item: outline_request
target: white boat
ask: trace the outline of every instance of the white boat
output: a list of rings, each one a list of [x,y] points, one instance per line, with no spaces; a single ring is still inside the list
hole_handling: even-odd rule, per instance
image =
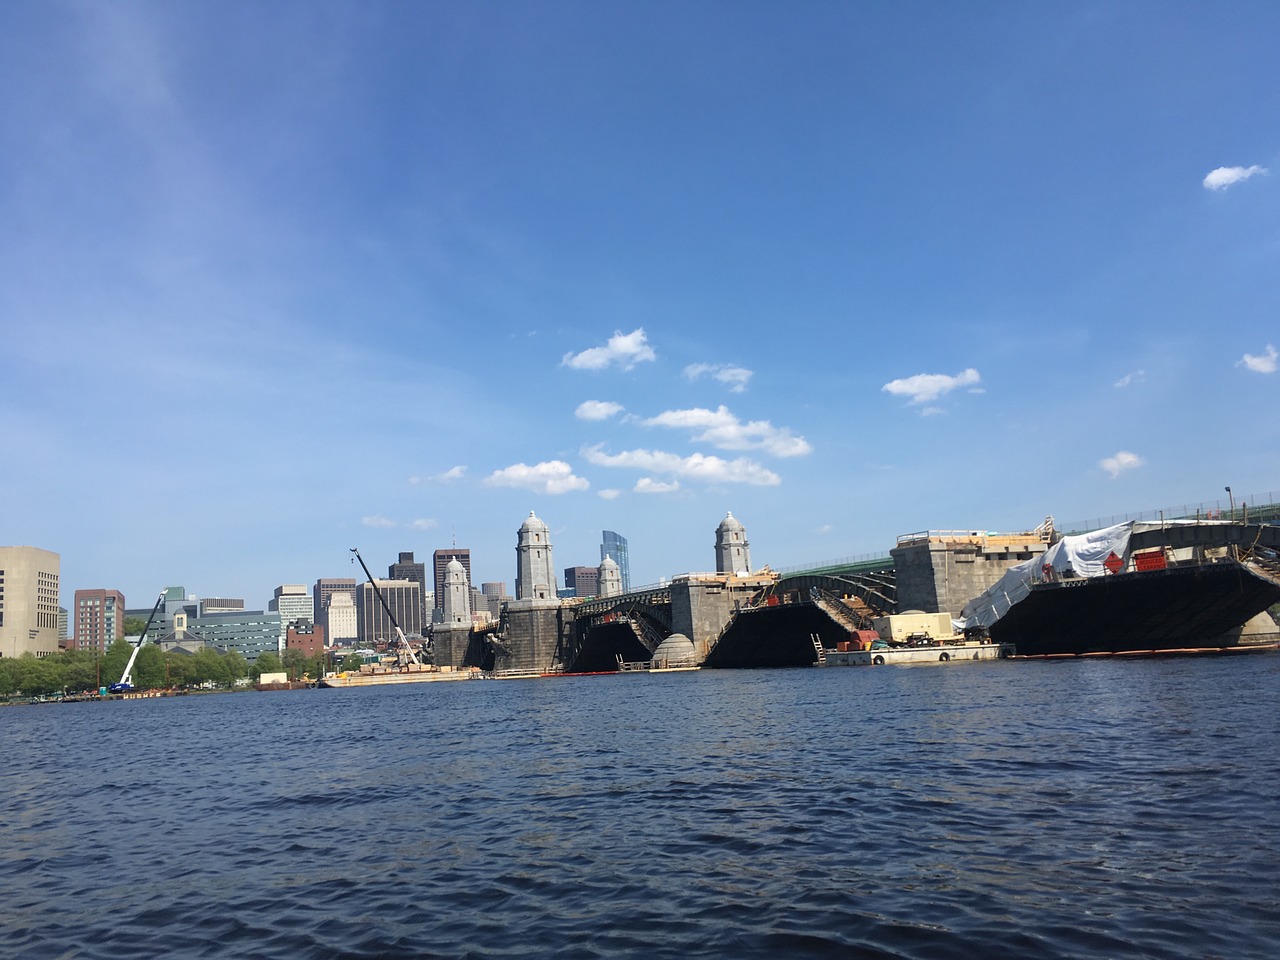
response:
[[[869,649],[824,651],[826,666],[869,666],[891,664],[941,664],[1000,659],[1013,654],[1013,645],[975,641],[959,641],[961,642],[911,646],[874,646]]]

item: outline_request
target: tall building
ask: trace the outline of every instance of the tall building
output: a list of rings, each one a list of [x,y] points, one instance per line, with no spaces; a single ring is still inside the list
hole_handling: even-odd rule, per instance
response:
[[[744,525],[731,514],[727,513],[726,517],[716,528],[716,572],[721,573],[728,573],[738,576],[746,576],[750,571],[749,547]]]
[[[427,622],[426,598],[429,591],[426,575],[425,563],[415,562],[413,552],[400,552],[398,556],[398,562],[389,566],[388,577],[393,580],[409,580],[419,583],[423,607],[421,619]],[[431,589],[435,589],[433,580]]]
[[[357,640],[359,635],[357,609],[352,595],[342,592],[335,592],[330,598],[325,610],[325,623],[320,625],[325,627],[328,641],[331,645],[344,646]]]
[[[564,569],[564,581],[566,589],[572,591],[567,595],[581,598],[599,596],[599,567],[576,566]]]
[[[490,618],[495,620],[500,617],[502,604],[512,598],[506,593],[505,582],[484,582],[481,586],[484,608],[488,610]],[[473,611],[481,609],[480,605],[473,605]]]
[[[623,593],[629,591],[631,586],[629,562],[628,543],[625,538],[613,531],[605,530],[602,533],[601,558],[602,562],[606,557],[612,558],[619,568]]]
[[[448,564],[453,559],[457,559],[462,565],[465,571],[467,584],[471,585],[471,558],[469,549],[452,547],[448,549],[439,549],[433,552],[433,588],[434,596],[433,607],[434,613],[432,620],[443,620],[443,607],[445,580],[445,576]]]
[[[353,578],[319,578],[312,589],[314,616],[314,622],[326,627],[327,636],[330,643],[335,643],[333,625],[329,621],[329,608],[334,597],[343,593],[350,598],[351,611],[354,616],[357,591],[357,580]],[[352,632],[349,636],[354,639],[356,633]]]
[[[123,638],[126,603],[123,594],[117,590],[97,589],[75,590],[74,599],[75,620],[74,635],[74,647],[78,649],[104,651],[117,639]]]
[[[358,625],[358,639],[363,646],[379,643],[397,642],[396,632],[374,589],[374,582],[405,636],[421,635],[423,626],[421,618],[421,586],[417,582],[402,580],[380,580],[362,583],[359,588],[359,602],[357,607]]]
[[[40,658],[58,652],[60,555],[50,551],[28,546],[0,547],[0,657],[17,657],[29,652]]]
[[[314,622],[315,618],[313,599],[304,584],[283,584],[275,589],[273,598],[268,605],[268,611],[280,614],[281,628],[279,643],[279,651],[285,650],[287,625],[299,620]]]
[[[556,584],[548,526],[532,512],[518,530],[516,600],[556,599]]]

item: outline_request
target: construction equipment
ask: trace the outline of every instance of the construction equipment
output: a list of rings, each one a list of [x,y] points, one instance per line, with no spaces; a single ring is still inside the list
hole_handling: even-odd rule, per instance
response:
[[[132,651],[123,673],[119,682],[110,685],[108,689],[110,693],[120,693],[130,691],[134,689],[131,677],[131,673],[140,649],[146,641],[147,634],[158,611],[166,596],[166,591],[162,591],[155,604],[137,644]]]
[[[421,666],[421,662],[413,648],[410,644],[391,611],[376,582],[359,553],[357,548],[349,548],[359,562],[382,607],[385,612],[412,664]]]

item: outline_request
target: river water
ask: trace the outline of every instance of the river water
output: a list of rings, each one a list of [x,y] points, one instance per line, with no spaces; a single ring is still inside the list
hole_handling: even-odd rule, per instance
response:
[[[22,706],[0,710],[5,762],[0,777],[0,957],[130,958],[685,957],[1260,957],[1280,956],[1280,654],[1237,657],[1027,662],[586,677],[184,697],[149,701]]]

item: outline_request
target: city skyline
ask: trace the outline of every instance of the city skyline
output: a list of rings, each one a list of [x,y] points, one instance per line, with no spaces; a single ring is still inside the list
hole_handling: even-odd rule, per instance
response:
[[[467,544],[473,582],[515,582],[517,528],[532,510],[547,523],[558,568],[597,563],[602,529],[626,535],[633,586],[714,567],[715,524],[730,512],[749,529],[753,567],[886,552],[900,534],[927,528],[1033,529],[1048,514],[1069,522],[1280,487],[1280,372],[1280,136],[1275,4],[912,5],[614,4],[248,5],[229,17],[220,3],[41,4],[0,5],[0,272],[3,541],[59,553],[63,607],[78,589],[116,589],[140,604],[170,583],[264,608],[274,585],[353,575],[352,546],[379,572],[399,556]]]

